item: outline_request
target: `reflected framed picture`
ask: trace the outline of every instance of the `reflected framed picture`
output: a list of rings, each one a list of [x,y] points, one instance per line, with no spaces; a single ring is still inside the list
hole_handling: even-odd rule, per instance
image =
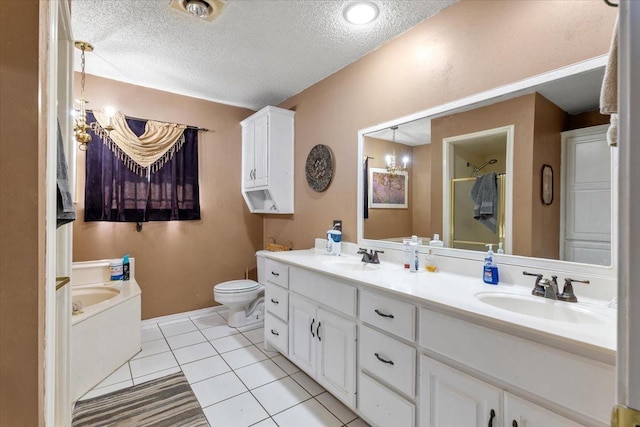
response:
[[[390,173],[386,169],[378,168],[369,168],[369,208],[379,208],[404,209],[408,208],[408,173],[405,171],[398,171],[394,173]]]

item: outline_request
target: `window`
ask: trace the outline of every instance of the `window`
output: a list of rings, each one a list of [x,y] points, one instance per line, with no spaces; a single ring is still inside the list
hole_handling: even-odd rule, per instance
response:
[[[181,220],[200,220],[198,173],[198,129],[186,128],[183,134],[184,141],[177,142],[165,156],[151,167],[141,169],[108,138],[102,139],[98,130],[89,131],[92,137],[86,153],[85,210],[85,221],[137,222]],[[145,131],[146,121],[126,118],[126,123],[136,136],[141,136]],[[94,115],[88,111],[87,116],[87,123],[97,122]]]

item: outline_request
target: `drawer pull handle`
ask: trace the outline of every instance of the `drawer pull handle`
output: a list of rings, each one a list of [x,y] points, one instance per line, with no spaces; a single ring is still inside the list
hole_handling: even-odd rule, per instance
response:
[[[374,309],[375,313],[382,317],[389,318],[393,319],[394,317],[395,316],[391,314],[387,314],[383,313],[377,309]]]
[[[374,353],[375,357],[381,362],[387,364],[394,365],[394,362],[390,360],[387,360],[381,357],[380,357],[378,353]]]
[[[518,424],[516,420],[513,420],[512,425],[512,427],[518,427]]]
[[[321,340],[320,333],[319,333],[321,325],[321,323],[319,320],[318,326],[316,330],[317,337],[320,342]]]
[[[279,336],[279,333],[273,329],[271,329],[271,333],[276,336]]]
[[[272,271],[271,274],[274,276],[279,277],[280,274],[276,272]]]
[[[494,410],[492,408],[490,412],[490,417],[488,425],[488,427],[492,427],[493,425],[493,419],[495,418],[496,414]]]
[[[310,326],[310,331],[312,335],[312,337],[316,338],[315,337],[315,334],[313,330],[313,326],[315,322],[315,318],[314,320],[313,318]]]
[[[277,300],[273,300],[275,299],[271,298],[271,302],[275,304],[279,304],[279,301]]]

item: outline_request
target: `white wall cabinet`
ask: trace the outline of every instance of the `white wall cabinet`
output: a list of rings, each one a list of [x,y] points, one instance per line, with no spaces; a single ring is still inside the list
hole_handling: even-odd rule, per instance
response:
[[[315,379],[330,392],[352,408],[355,408],[356,338],[356,326],[355,322],[326,310],[316,303],[296,295],[291,295],[289,303],[290,310],[289,321],[289,359]]]
[[[280,108],[268,106],[241,122],[242,130],[242,193],[249,208],[252,213],[293,213],[294,179],[293,173],[294,133],[294,112]]]

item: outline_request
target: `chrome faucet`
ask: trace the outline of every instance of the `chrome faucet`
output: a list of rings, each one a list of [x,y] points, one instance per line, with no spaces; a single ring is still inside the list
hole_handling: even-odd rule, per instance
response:
[[[550,299],[554,300],[558,300],[559,296],[557,280],[557,276],[551,276],[551,279],[543,278],[543,274],[529,273],[523,270],[523,275],[533,276],[537,278],[536,279],[533,289],[531,293],[535,296],[539,296]]]
[[[363,256],[361,260],[361,261],[365,263],[380,264],[378,254],[383,253],[385,251],[371,250],[368,253],[367,250],[363,248],[359,248],[357,254],[362,254]]]

